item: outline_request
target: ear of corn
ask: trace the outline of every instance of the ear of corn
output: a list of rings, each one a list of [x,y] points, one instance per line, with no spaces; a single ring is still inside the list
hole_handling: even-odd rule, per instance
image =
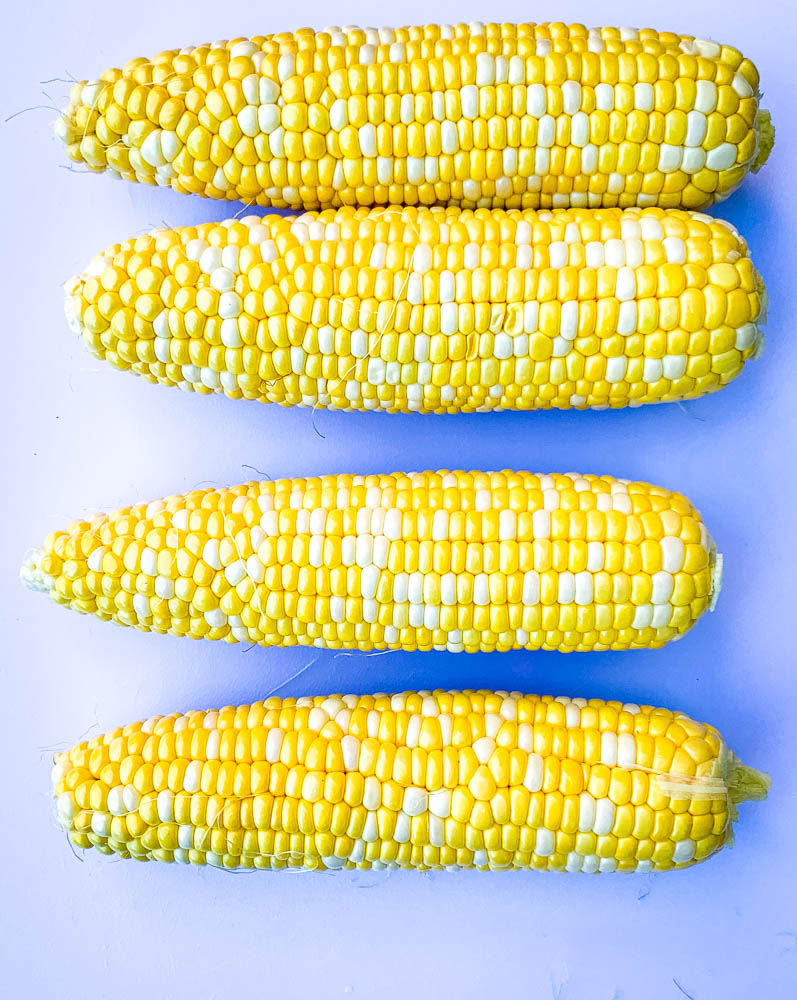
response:
[[[245,484],[236,488],[198,491],[98,515],[50,535],[22,567],[24,582],[75,610],[148,631],[271,645],[309,645],[328,648],[488,650],[528,649],[591,650],[657,647],[685,633],[718,596],[721,562],[698,513],[684,497],[661,488],[607,477],[442,471],[413,474],[326,477]]]
[[[241,707],[152,718],[94,738],[55,758],[53,784],[59,822],[75,845],[126,858],[252,869],[455,868],[650,872],[683,868],[709,857],[730,840],[739,800],[766,797],[768,776],[741,765],[716,731],[679,713],[633,704],[482,691],[387,694],[275,699]]]
[[[366,410],[460,412],[508,409],[611,407],[693,398],[726,385],[761,348],[764,290],[741,237],[726,223],[689,212],[663,209],[522,211],[395,208],[369,210],[345,208],[291,218],[267,216],[161,231],[112,246],[67,286],[67,315],[92,353],[148,379],[188,390],[284,404]]]
[[[706,40],[664,32],[557,24],[481,24],[388,29],[331,28],[317,33],[309,29],[163,52],[151,60],[137,59],[92,81],[77,83],[55,131],[72,159],[120,177],[212,197],[287,208],[407,203],[508,207],[625,206],[704,207],[725,197],[767,157],[773,137],[768,114],[759,109],[758,72],[737,49]]]

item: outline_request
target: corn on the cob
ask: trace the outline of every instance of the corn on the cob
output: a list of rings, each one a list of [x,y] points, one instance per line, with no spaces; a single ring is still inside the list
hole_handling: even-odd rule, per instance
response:
[[[760,349],[765,292],[742,237],[726,223],[680,210],[644,209],[524,211],[392,208],[346,208],[288,218],[272,215],[156,232],[111,247],[67,286],[67,314],[93,354],[151,380],[193,391],[293,405],[366,410],[460,412],[511,409],[613,407],[696,397],[726,385]]]
[[[657,647],[685,633],[717,597],[721,562],[697,511],[683,496],[645,484],[594,476],[441,471],[412,474],[325,477],[252,483],[228,489],[202,490],[96,516],[51,534],[23,565],[23,581],[76,610],[147,631],[270,645],[310,645],[330,648],[488,650],[528,649],[593,650]]]
[[[739,801],[765,798],[769,777],[741,764],[715,729],[668,710],[618,702],[483,691],[275,698],[235,708],[158,717],[111,731],[56,756],[53,779],[59,822],[75,845],[129,858],[253,869],[455,868],[649,872],[683,868],[709,857],[730,840]]]
[[[753,64],[734,48],[703,39],[645,30],[540,24],[480,24],[387,29],[331,28],[315,34],[311,29],[162,52],[150,61],[140,58],[75,87],[55,130],[73,159],[124,178],[217,198],[290,208],[398,203],[509,207],[625,206],[704,207],[722,199],[767,158],[774,137],[767,113],[759,108],[759,76]]]

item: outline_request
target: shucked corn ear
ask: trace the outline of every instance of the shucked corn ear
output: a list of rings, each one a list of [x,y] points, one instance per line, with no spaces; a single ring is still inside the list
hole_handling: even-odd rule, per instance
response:
[[[703,39],[646,30],[539,24],[480,24],[389,29],[331,28],[317,34],[310,29],[169,51],[104,72],[99,79],[76,84],[56,130],[72,159],[121,177],[213,197],[295,209],[348,205],[443,203],[473,207],[659,206],[702,208],[725,197],[767,158],[774,137],[767,113],[759,108],[758,71],[737,49]]]
[[[307,645],[330,648],[487,650],[532,649],[586,650],[654,648],[684,634],[717,597],[721,563],[697,510],[682,496],[647,484],[594,476],[442,471],[394,475],[338,476],[250,483],[229,489],[201,490],[98,515],[50,535],[22,566],[23,581],[71,608],[147,631],[270,645]]]
[[[348,207],[289,218],[272,215],[156,232],[111,247],[67,286],[67,313],[93,354],[153,381],[198,391],[286,404],[367,410],[460,412],[473,410],[605,407],[692,398],[724,386],[761,347],[765,292],[742,237],[727,223],[685,211],[656,209],[524,211]]]
[[[138,859],[213,865],[226,868],[459,868],[653,872],[686,867],[712,855],[731,839],[738,801],[766,796],[769,777],[741,764],[715,730],[678,713],[634,704],[481,691],[388,694],[270,699],[249,706],[152,718],[94,738],[55,758],[53,781],[59,822],[76,846]]]

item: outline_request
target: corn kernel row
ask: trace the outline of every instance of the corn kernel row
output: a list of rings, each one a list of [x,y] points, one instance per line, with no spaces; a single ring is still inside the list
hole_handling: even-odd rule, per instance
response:
[[[120,177],[212,197],[295,209],[348,205],[444,203],[469,207],[659,206],[700,208],[723,198],[765,160],[773,141],[768,114],[759,109],[758,72],[734,47],[688,36],[635,29],[588,29],[580,24],[469,24],[389,29],[330,28],[317,33],[309,29],[162,52],[151,60],[141,58],[75,86],[55,130],[72,159]]]
[[[641,209],[526,211],[391,208],[370,210],[346,208],[292,217],[257,216],[152,233],[112,246],[66,287],[69,321],[93,354],[147,379],[193,391],[292,405],[364,410],[459,412],[511,409],[611,407],[696,397],[724,386],[761,350],[764,290],[742,237],[726,223],[680,210]]]
[[[643,483],[593,476],[441,471],[410,474],[326,477],[251,483],[228,489],[204,490],[94,516],[51,534],[23,565],[23,581],[72,609],[147,631],[265,645],[306,645],[339,649],[447,649],[453,651],[526,649],[595,650],[658,647],[684,634],[717,597],[721,563],[698,512],[683,496]]]
[[[128,858],[252,869],[455,868],[649,872],[682,868],[711,856],[730,838],[738,800],[764,797],[769,779],[738,762],[715,729],[668,710],[618,702],[483,691],[420,692],[279,699],[275,697],[250,705],[156,717],[100,735],[55,758],[53,781],[58,820],[76,846]]]

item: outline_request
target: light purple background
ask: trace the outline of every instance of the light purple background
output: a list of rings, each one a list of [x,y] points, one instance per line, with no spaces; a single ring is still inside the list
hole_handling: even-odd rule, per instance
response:
[[[560,3],[534,10],[520,2],[408,2],[382,13],[366,2],[255,4],[238,0],[119,4],[86,0],[79,5],[25,2],[5,8],[0,117],[68,94],[66,83],[37,84],[52,77],[85,76],[167,47],[309,25],[541,18],[653,27],[716,37],[742,48],[757,63],[779,136],[770,164],[719,210],[746,234],[771,296],[766,354],[722,394],[691,403],[609,413],[554,413],[437,417],[332,414],[307,412],[180,394],[119,373],[89,357],[63,320],[60,284],[107,244],[153,227],[219,219],[239,208],[60,169],[67,161],[51,133],[52,114],[38,109],[0,126],[3,209],[3,506],[2,539],[3,683],[0,903],[0,959],[7,996],[85,998],[274,996],[284,998],[552,997],[567,1000],[787,997],[797,982],[795,659],[795,289],[795,14],[791,0],[755,2],[672,0],[654,14],[639,3]],[[479,686],[622,699],[677,707],[718,726],[745,761],[773,773],[769,802],[743,807],[736,848],[686,872],[650,877],[459,873],[237,874],[153,864],[115,863],[93,852],[77,860],[56,826],[48,792],[51,753],[93,733],[155,713],[248,702],[277,689],[285,695],[427,688]],[[22,589],[16,574],[25,549],[84,511],[257,476],[251,467],[273,476],[454,467],[598,472],[643,479],[682,490],[699,506],[725,557],[725,583],[718,609],[681,642],[661,651],[593,654],[397,654],[369,658],[303,650],[264,650],[149,636],[71,614]]]

